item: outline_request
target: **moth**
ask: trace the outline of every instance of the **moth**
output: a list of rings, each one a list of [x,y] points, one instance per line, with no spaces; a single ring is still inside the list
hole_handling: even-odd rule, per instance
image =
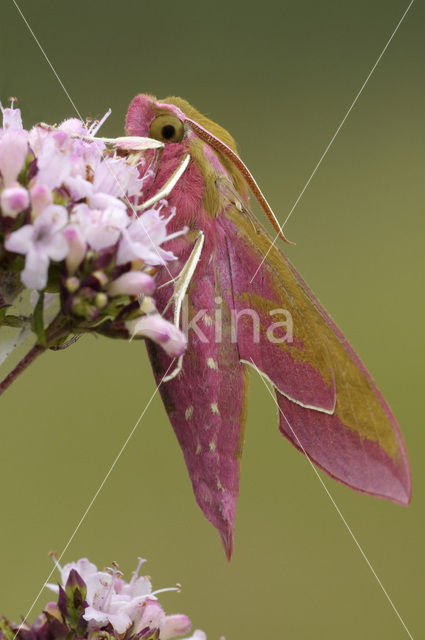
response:
[[[148,136],[164,143],[163,153],[145,197],[163,192],[176,212],[168,227],[171,233],[187,226],[188,233],[171,241],[167,247],[179,258],[158,276],[157,303],[160,311],[179,322],[183,309],[183,295],[190,327],[187,350],[179,367],[169,376],[171,361],[161,348],[148,342],[148,351],[164,405],[181,447],[197,501],[204,514],[219,531],[228,559],[232,556],[236,505],[247,411],[248,371],[253,368],[272,384],[279,410],[279,430],[291,443],[331,477],[360,492],[405,505],[410,501],[411,483],[407,452],[394,415],[358,356],[312,292],[249,209],[249,190],[258,199],[281,239],[286,240],[273,213],[252,176],[237,154],[235,142],[226,130],[197,111],[187,101],[173,96],[162,101],[148,95],[137,95],[130,104],[126,120],[126,133],[133,136]],[[276,325],[276,309],[286,313],[285,319]],[[283,335],[290,315],[292,336]]]

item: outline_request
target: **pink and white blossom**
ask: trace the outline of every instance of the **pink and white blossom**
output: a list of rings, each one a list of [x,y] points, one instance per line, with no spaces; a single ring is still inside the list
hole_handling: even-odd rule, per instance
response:
[[[108,288],[108,293],[113,296],[126,294],[127,295],[146,295],[151,296],[155,290],[155,280],[149,275],[142,272],[132,270],[132,271],[127,272],[111,282]]]
[[[174,260],[175,256],[172,252],[164,250],[161,245],[172,238],[184,234],[186,230],[167,236],[166,225],[169,220],[160,215],[160,210],[150,209],[137,218],[133,219],[123,233],[122,239],[119,246],[117,257],[117,264],[123,264],[129,260],[139,259],[150,265],[165,264],[169,261]]]
[[[34,126],[29,132],[23,129],[20,110],[3,108],[3,127],[0,131],[0,217],[3,221],[7,268],[19,273],[20,281],[28,288],[43,291],[46,286],[60,294],[61,312],[69,316],[75,327],[115,337],[131,336],[151,339],[158,342],[170,356],[180,356],[186,347],[186,340],[180,330],[164,319],[155,310],[155,277],[150,275],[148,267],[160,267],[175,259],[174,254],[162,246],[169,241],[185,233],[185,229],[169,234],[166,227],[175,214],[175,209],[170,209],[166,199],[138,216],[130,201],[139,206],[146,183],[153,180],[155,174],[151,166],[147,167],[142,150],[161,147],[162,143],[144,138],[123,137],[116,140],[94,137],[109,113],[98,122],[84,123],[73,117],[54,127],[44,124]],[[130,150],[127,156],[118,155],[117,148]],[[6,253],[25,255],[25,265],[22,270],[22,259]]]
[[[146,629],[154,631],[159,630],[159,640],[171,640],[190,631],[191,624],[189,619],[186,615],[178,614],[167,616],[157,598],[158,594],[169,589],[153,592],[150,578],[138,575],[144,560],[140,559],[136,570],[128,584],[116,567],[110,570],[98,571],[96,566],[85,557],[76,562],[67,564],[63,568],[57,564],[61,577],[62,588],[66,590],[68,579],[72,570],[76,571],[83,580],[86,587],[86,606],[82,617],[88,624],[88,632],[92,633],[111,625],[114,631],[120,636],[125,633],[131,628],[131,636],[136,636]],[[206,640],[206,636],[202,632],[196,631],[188,640]],[[59,587],[48,583],[50,589],[58,593]]]
[[[23,129],[21,113],[20,109],[14,109],[13,104],[16,99],[11,99],[12,104],[11,108],[4,108],[0,102],[0,108],[2,112],[3,118],[3,130],[21,130]]]
[[[156,342],[161,345],[168,355],[175,357],[179,356],[184,353],[187,345],[187,340],[183,333],[175,326],[166,320],[158,313],[152,313],[127,322],[126,326],[131,336],[144,336]]]
[[[50,189],[44,185],[40,184],[36,184],[30,188],[30,193],[32,210],[31,212],[33,220],[46,207],[53,202],[53,198],[52,193]]]
[[[47,276],[50,260],[59,261],[65,259],[68,249],[68,245],[63,233],[63,228],[68,220],[67,210],[59,205],[50,205],[36,218],[33,224],[25,225],[9,235],[5,242],[6,250],[26,255],[25,267],[21,275],[22,281],[27,288],[34,289],[43,289],[47,283]]]
[[[16,217],[20,212],[25,210],[29,205],[30,200],[28,190],[17,183],[12,183],[6,188],[2,190],[0,197],[0,205],[4,214],[10,217]]]
[[[4,132],[0,140],[0,170],[5,187],[16,180],[24,165],[28,150],[27,131],[11,129]]]

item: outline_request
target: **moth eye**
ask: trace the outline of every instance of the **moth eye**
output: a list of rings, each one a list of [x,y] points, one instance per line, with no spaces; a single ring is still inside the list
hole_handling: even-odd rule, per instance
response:
[[[171,114],[162,114],[155,118],[150,125],[149,136],[162,142],[172,142],[174,143],[179,142],[183,139],[184,133],[184,125],[177,117]]]

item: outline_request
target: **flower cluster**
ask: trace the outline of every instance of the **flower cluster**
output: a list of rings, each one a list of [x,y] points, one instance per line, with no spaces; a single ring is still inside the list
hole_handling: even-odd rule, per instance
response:
[[[191,625],[189,618],[181,614],[167,616],[161,606],[157,598],[158,594],[169,589],[153,591],[150,579],[139,575],[140,568],[144,560],[140,559],[136,570],[127,584],[117,566],[100,572],[88,559],[84,558],[59,568],[61,576],[61,585],[47,585],[58,594],[58,602],[48,602],[43,612],[30,627],[26,622],[19,626],[10,622],[5,618],[0,618],[0,640],[62,640],[85,639],[96,640],[168,640],[189,633]],[[204,632],[197,630],[187,640],[207,640]]]
[[[145,138],[124,138],[110,139],[95,137],[102,122],[84,123],[77,119],[68,119],[58,126],[38,125],[28,131],[23,128],[20,110],[13,107],[9,108],[3,108],[3,126],[0,130],[0,317],[1,323],[16,326],[16,317],[8,319],[6,310],[23,288],[39,291],[33,327],[42,346],[59,346],[69,335],[92,331],[115,337],[147,337],[160,343],[171,356],[181,355],[187,344],[182,333],[157,313],[154,300],[155,273],[176,257],[161,246],[171,238],[185,233],[185,229],[173,234],[167,234],[167,222],[176,214],[163,199],[141,214],[136,213],[142,202],[144,182],[152,179],[153,172],[146,166],[145,149],[158,149],[162,143]],[[60,296],[61,315],[47,334],[43,322],[44,294],[48,292]],[[141,164],[144,168],[142,179],[139,170]]]

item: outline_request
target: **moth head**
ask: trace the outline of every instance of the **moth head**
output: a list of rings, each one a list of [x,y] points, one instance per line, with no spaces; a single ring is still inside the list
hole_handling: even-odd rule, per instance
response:
[[[159,141],[166,145],[169,143],[180,143],[185,139],[187,128],[184,123],[185,118],[185,114],[176,106],[159,101],[153,96],[146,94],[139,94],[132,101],[129,107],[126,119],[126,129],[127,135],[134,136],[150,137]]]

